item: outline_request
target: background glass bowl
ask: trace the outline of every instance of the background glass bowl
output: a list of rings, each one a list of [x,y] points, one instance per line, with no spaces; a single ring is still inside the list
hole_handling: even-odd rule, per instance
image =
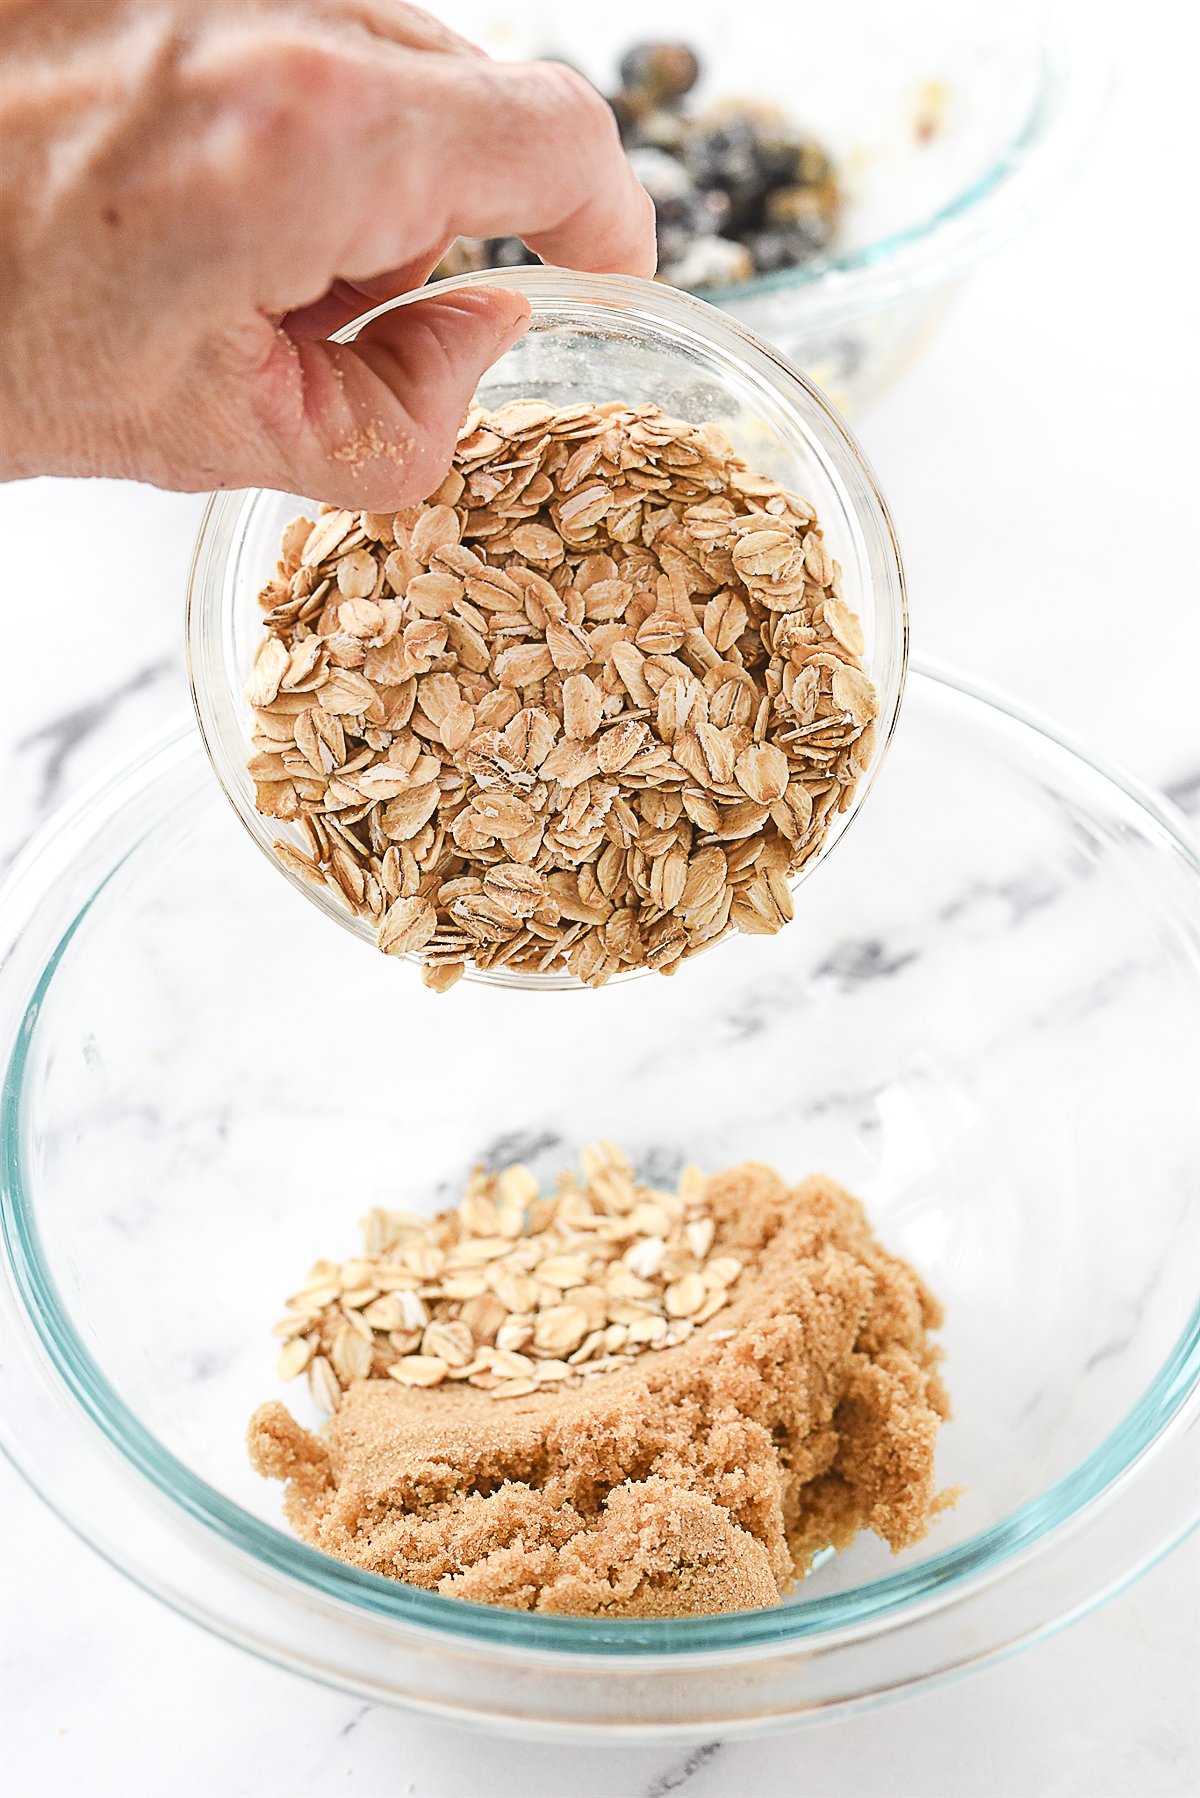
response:
[[[609,400],[652,401],[674,417],[719,423],[752,468],[802,492],[816,508],[830,552],[842,564],[844,597],[863,622],[867,663],[880,703],[875,750],[847,809],[835,818],[818,851],[806,862],[797,882],[808,879],[841,838],[869,791],[891,738],[901,699],[907,655],[907,609],[902,568],[890,517],[871,470],[841,419],[809,383],[735,322],[693,297],[647,282],[524,267],[444,282],[392,304],[415,304],[431,292],[488,284],[518,288],[529,295],[534,320],[528,333],[487,372],[477,391],[482,403],[497,406],[512,398],[537,397],[556,404]],[[248,769],[252,717],[242,693],[263,631],[259,592],[275,569],[283,526],[301,510],[316,515],[313,501],[269,490],[215,495],[204,514],[189,583],[187,634],[189,671],[197,718],[216,773],[244,825],[277,870],[325,914],[373,947],[376,933],[330,888],[317,888],[282,866],[270,847],[283,834],[302,844],[299,831],[258,813]],[[468,977],[509,987],[575,987],[573,976],[468,970]],[[383,305],[339,334],[348,341]]]
[[[1194,1288],[1200,1211],[1189,1132],[1200,988],[1200,867],[1167,813],[1008,710],[930,674],[918,675],[876,803],[777,939],[738,938],[667,980],[551,997],[471,985],[439,998],[409,970],[361,953],[275,878],[232,820],[188,731],[87,795],[42,833],[0,892],[0,1422],[9,1451],[48,1500],[99,1550],[172,1605],[253,1651],[359,1693],[513,1731],[678,1734],[761,1729],[906,1690],[1011,1649],[1109,1594],[1177,1539],[1195,1517],[1200,1358]],[[280,1490],[249,1472],[243,1430],[254,1405],[279,1393],[312,1421],[303,1386],[278,1387],[271,1329],[282,1296],[316,1255],[352,1252],[360,1214],[376,1201],[433,1208],[453,1198],[472,1161],[522,1157],[548,1175],[597,1133],[612,1136],[661,1177],[687,1156],[713,1168],[756,1154],[794,1176],[822,1167],[863,1195],[885,1243],[917,1263],[946,1303],[946,1370],[956,1414],[941,1437],[939,1475],[966,1491],[925,1542],[894,1559],[870,1536],[824,1564],[779,1609],[702,1619],[599,1622],[491,1610],[391,1583],[314,1554],[280,1526]]]
[[[1099,113],[1107,77],[1098,30],[1088,31],[1086,14],[1040,0],[1012,0],[1002,8],[963,5],[961,0],[841,0],[827,5],[738,5],[735,0],[575,0],[567,7],[554,0],[432,0],[429,9],[498,57],[562,56],[611,94],[620,55],[632,44],[650,39],[682,39],[697,50],[705,73],[692,101],[761,99],[776,104],[832,151],[841,171],[846,213],[833,253],[805,266],[707,294],[810,374],[842,411],[854,412],[874,399],[901,372],[932,331],[960,275],[1034,217],[1078,159]]]

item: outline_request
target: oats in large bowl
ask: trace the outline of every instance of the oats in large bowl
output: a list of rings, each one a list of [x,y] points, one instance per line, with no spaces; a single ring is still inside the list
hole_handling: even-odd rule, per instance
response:
[[[879,1245],[857,1200],[821,1175],[792,1186],[753,1161],[710,1178],[688,1166],[674,1190],[647,1186],[612,1143],[585,1148],[582,1167],[545,1192],[527,1167],[474,1173],[460,1205],[433,1218],[376,1209],[365,1220],[362,1258],[316,1263],[281,1321],[283,1378],[308,1370],[310,1394],[331,1419],[319,1435],[304,1429],[277,1400],[260,1407],[249,1424],[249,1455],[259,1473],[287,1482],[286,1516],[305,1542],[359,1567],[448,1595],[525,1610],[614,1617],[704,1614],[777,1604],[826,1547],[845,1547],[867,1528],[898,1550],[919,1541],[957,1494],[938,1487],[934,1453],[949,1403],[940,1375],[941,1306],[914,1269]]]

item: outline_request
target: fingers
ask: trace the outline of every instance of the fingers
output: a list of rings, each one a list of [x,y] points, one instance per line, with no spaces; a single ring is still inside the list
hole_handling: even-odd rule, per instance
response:
[[[460,236],[518,235],[545,261],[587,271],[653,275],[656,265],[654,208],[624,154],[611,108],[580,74],[560,63],[509,64],[470,65],[471,93],[458,121],[446,115],[443,126],[447,180],[448,229]],[[447,139],[456,130],[461,149],[455,157]]]
[[[343,505],[375,510],[398,509],[427,496],[449,468],[458,427],[484,371],[526,330],[530,309],[521,295],[505,290],[469,290],[403,307],[372,322],[352,345],[343,346],[278,336],[269,355],[232,398],[258,425],[250,440],[228,456],[238,471],[227,483],[279,487]],[[216,417],[224,411],[219,394],[210,403]]]
[[[440,130],[454,133],[453,149],[422,129],[424,165],[436,172],[436,200],[411,194],[412,156],[390,158],[390,177],[402,170],[406,191],[396,193],[392,209],[380,206],[377,180],[365,183],[373,216],[370,251],[360,245],[347,268],[358,271],[335,282],[320,300],[287,314],[284,327],[295,337],[323,339],[378,302],[420,286],[456,236],[521,235],[546,262],[601,272],[653,273],[656,255],[653,205],[635,178],[621,148],[609,108],[591,86],[563,65],[497,65],[480,58],[464,70],[460,59],[448,59],[455,102]],[[378,234],[380,218],[408,233],[417,219],[433,247],[381,271],[378,265],[401,239]],[[496,117],[508,117],[509,128],[496,131]]]
[[[459,225],[459,234],[478,236],[506,234],[501,220],[511,211],[529,213],[529,224],[509,225],[544,262],[580,270],[652,277],[657,267],[655,209],[625,155],[611,107],[579,73],[561,64],[546,63],[514,68],[491,64],[497,84],[497,109],[503,118],[511,83],[531,134],[516,145],[503,145],[492,191],[466,187],[458,203],[472,212],[483,202],[480,224]],[[486,145],[481,147],[481,169],[486,167]]]
[[[219,271],[218,295],[198,281],[194,315],[204,336],[166,392],[152,394],[142,408],[150,423],[133,471],[173,487],[263,485],[370,510],[398,509],[428,495],[448,468],[457,428],[484,370],[520,335],[529,320],[527,302],[509,289],[466,291],[413,303],[376,319],[353,345],[332,345],[323,338],[378,299],[418,285],[453,237],[519,235],[544,259],[583,270],[650,275],[655,265],[653,208],[624,155],[610,108],[581,76],[558,64],[503,64],[448,46],[439,26],[415,44],[411,29],[389,37],[386,21],[408,15],[390,0],[313,0],[364,27],[341,34],[227,33],[192,58],[187,72],[201,117],[222,120],[218,149],[195,162],[195,204],[177,203],[172,214],[181,268]]]
[[[404,238],[418,218],[427,241],[517,234],[545,261],[587,271],[652,275],[656,265],[654,209],[624,154],[610,107],[584,78],[560,63],[502,64],[482,59],[430,56],[414,90],[410,63],[383,61],[373,68],[358,113],[363,178],[351,188],[363,215],[349,264],[340,272],[357,284],[406,259]]]
[[[628,163],[610,106],[586,78],[564,63],[495,63],[419,9],[391,0],[338,0],[339,9],[402,49],[451,50],[427,71],[439,93],[437,108],[445,154],[437,172],[447,208],[445,237],[520,237],[547,263],[605,273],[651,276],[657,267],[654,209]]]

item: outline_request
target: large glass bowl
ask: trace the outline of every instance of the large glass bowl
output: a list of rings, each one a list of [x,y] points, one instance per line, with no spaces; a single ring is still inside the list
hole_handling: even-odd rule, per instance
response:
[[[9,1452],[47,1499],[99,1550],[175,1607],[258,1654],[360,1693],[514,1731],[687,1733],[761,1729],[908,1690],[1012,1649],[1109,1594],[1174,1542],[1195,1517],[1194,1441],[1200,1410],[1196,1277],[1199,1212],[1192,1123],[1200,984],[1200,868],[1169,814],[1000,704],[923,673],[872,807],[777,939],[739,938],[666,980],[564,995],[464,986],[437,997],[360,950],[275,877],[229,816],[192,732],[161,745],[58,817],[9,876],[0,899],[0,1422]],[[270,1324],[314,1255],[352,1252],[358,1216],[376,1202],[433,1208],[452,1197],[473,1160],[523,1157],[547,1176],[600,1133],[664,1176],[686,1155],[713,1169],[755,1155],[794,1176],[823,1168],[864,1196],[884,1241],[921,1268],[946,1303],[946,1372],[955,1410],[938,1452],[940,1478],[965,1490],[923,1543],[894,1559],[870,1536],[826,1560],[779,1609],[701,1619],[601,1622],[490,1610],[389,1582],[313,1553],[281,1526],[279,1489],[249,1472],[243,1430],[253,1407],[280,1394],[311,1420],[303,1390],[277,1387]]]
[[[839,165],[845,204],[841,231],[829,254],[803,267],[707,294],[810,374],[843,411],[856,412],[887,387],[929,336],[961,275],[1035,216],[1079,158],[1097,118],[1107,79],[1101,37],[1084,10],[1033,0],[986,8],[956,0],[836,0],[836,4],[738,4],[736,0],[661,0],[635,5],[612,0],[521,0],[431,0],[430,9],[499,57],[562,55],[610,93],[622,51],[644,39],[681,39],[697,49],[704,72],[695,100],[758,100],[776,104],[832,151]]]
[[[486,406],[531,396],[557,405],[588,401],[654,402],[674,417],[719,424],[753,469],[803,493],[815,508],[831,553],[841,563],[844,598],[861,620],[866,641],[865,664],[880,697],[874,748],[850,799],[796,879],[807,881],[839,842],[870,790],[891,738],[902,696],[909,639],[903,571],[891,520],[870,468],[842,420],[807,381],[743,328],[701,300],[649,282],[525,267],[448,281],[392,304],[415,304],[430,292],[488,284],[522,289],[532,303],[531,329],[483,377],[477,395]],[[329,887],[316,888],[277,860],[271,846],[282,834],[302,843],[298,830],[258,813],[248,772],[253,715],[242,694],[263,629],[258,593],[275,568],[283,526],[300,511],[315,512],[313,500],[268,490],[216,494],[204,514],[192,567],[187,610],[188,662],[196,713],[215,771],[243,823],[277,871],[324,913],[371,946],[376,931]],[[574,987],[573,976],[493,969],[482,975],[469,967],[467,977],[505,986]],[[385,305],[346,328],[347,340]]]

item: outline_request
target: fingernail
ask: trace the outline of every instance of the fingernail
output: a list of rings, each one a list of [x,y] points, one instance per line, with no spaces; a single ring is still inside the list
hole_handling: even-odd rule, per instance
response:
[[[505,349],[513,346],[528,330],[532,321],[531,308],[525,296],[512,292],[508,297],[521,303],[522,309],[515,318],[511,318],[502,330],[499,341]]]

